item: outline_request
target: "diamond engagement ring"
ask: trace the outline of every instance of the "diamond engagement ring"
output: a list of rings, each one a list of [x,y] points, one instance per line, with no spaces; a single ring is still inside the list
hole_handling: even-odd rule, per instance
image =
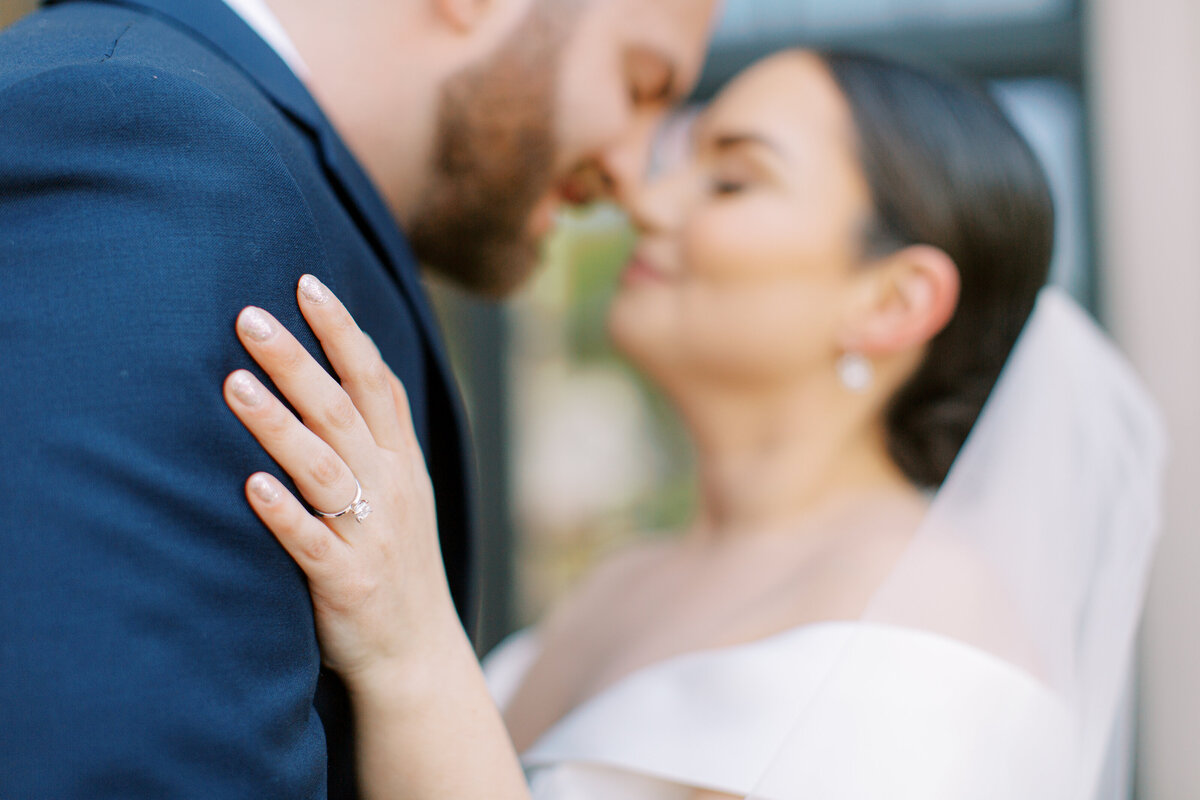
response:
[[[319,517],[327,519],[339,518],[348,514],[354,514],[356,522],[361,523],[373,512],[369,503],[363,499],[362,487],[356,479],[356,490],[355,497],[348,506],[338,512],[328,513],[313,508],[313,512]]]

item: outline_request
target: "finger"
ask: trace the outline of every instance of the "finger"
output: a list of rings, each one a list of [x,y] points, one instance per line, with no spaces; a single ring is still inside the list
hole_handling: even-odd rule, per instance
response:
[[[411,426],[411,419],[397,420],[391,389],[392,372],[369,337],[361,331],[350,313],[332,292],[311,274],[301,277],[298,289],[299,306],[341,380],[343,388],[353,400],[377,443],[382,447],[395,450],[404,444],[403,425]]]
[[[388,372],[389,395],[392,405],[392,414],[397,426],[397,431],[402,444],[408,447],[403,449],[413,449],[423,458],[419,441],[415,429],[411,407],[408,395],[403,383],[389,367]],[[378,347],[370,336],[364,332],[365,337],[372,348],[379,354]],[[380,360],[386,365],[381,356]]]
[[[240,369],[227,378],[224,388],[226,402],[234,413],[269,454],[291,477],[304,498],[313,508],[332,513],[345,508],[357,494],[356,478],[344,461],[331,446],[302,424],[290,411],[249,372]]]
[[[401,437],[409,448],[420,454],[421,450],[413,425],[408,395],[402,383],[393,373],[390,378],[391,393],[395,417],[399,422],[401,430]]]
[[[300,415],[306,425],[332,447],[359,476],[366,474],[374,462],[372,457],[375,441],[354,402],[342,388],[274,317],[262,309],[249,306],[238,316],[237,329],[242,343]]]
[[[253,510],[312,582],[324,583],[337,578],[346,559],[348,546],[332,529],[309,514],[302,504],[275,478],[266,473],[256,473],[246,481],[246,495]]]

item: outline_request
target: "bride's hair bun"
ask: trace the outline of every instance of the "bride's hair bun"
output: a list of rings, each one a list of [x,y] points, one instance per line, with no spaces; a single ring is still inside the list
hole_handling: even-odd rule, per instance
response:
[[[960,272],[961,292],[957,310],[946,328],[930,343],[924,363],[892,399],[886,417],[890,455],[913,482],[924,487],[939,487],[980,413],[1047,278],[1054,242],[1054,211],[1046,176],[1029,146],[987,92],[963,82],[870,56],[826,51],[820,55],[850,105],[856,126],[861,164],[873,195],[875,218],[864,242],[869,258],[913,244],[935,245],[950,256]]]

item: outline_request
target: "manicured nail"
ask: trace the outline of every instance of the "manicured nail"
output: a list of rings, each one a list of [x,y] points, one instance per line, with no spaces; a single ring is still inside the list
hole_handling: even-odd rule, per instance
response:
[[[265,341],[273,335],[274,327],[270,318],[266,313],[259,309],[251,307],[243,311],[239,317],[238,324],[243,333],[257,341]]]
[[[255,380],[248,373],[240,372],[234,375],[230,383],[231,391],[241,402],[249,406],[257,406],[261,404],[264,398],[263,393]]]
[[[299,286],[301,293],[305,299],[314,304],[322,304],[328,301],[330,295],[327,289],[318,279],[311,275],[306,274],[300,279]]]
[[[279,493],[273,483],[264,475],[259,474],[253,476],[249,482],[249,486],[252,492],[262,501],[266,503],[273,503],[278,499]]]

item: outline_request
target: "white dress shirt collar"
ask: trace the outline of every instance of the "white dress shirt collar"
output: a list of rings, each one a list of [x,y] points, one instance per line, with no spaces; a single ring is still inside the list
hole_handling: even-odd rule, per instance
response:
[[[280,57],[302,81],[307,81],[310,72],[299,52],[274,13],[270,9],[264,0],[224,0]]]

